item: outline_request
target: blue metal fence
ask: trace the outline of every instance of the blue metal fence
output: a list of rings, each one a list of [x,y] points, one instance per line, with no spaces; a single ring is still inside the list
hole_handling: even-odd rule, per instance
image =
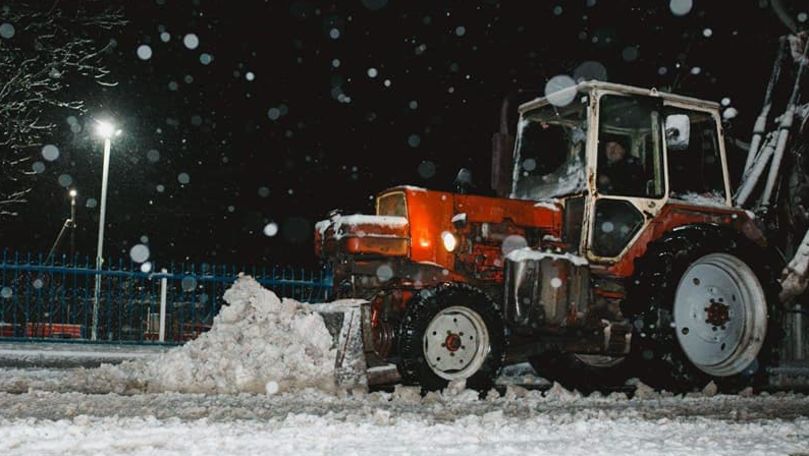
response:
[[[242,267],[207,264],[170,263],[166,265],[150,263],[148,268],[130,261],[107,259],[103,268],[98,272],[88,257],[60,257],[46,263],[43,255],[25,254],[4,250],[0,259],[0,339],[50,339],[54,338],[87,340],[91,337],[94,297],[94,284],[96,273],[101,275],[101,288],[98,309],[97,337],[99,341],[146,343],[159,341],[161,288],[165,279],[166,299],[164,342],[181,343],[208,329],[223,303],[222,295],[241,272],[253,276],[264,286],[283,296],[306,302],[322,302],[329,299],[332,286],[332,275],[328,269],[313,271],[288,267]]]

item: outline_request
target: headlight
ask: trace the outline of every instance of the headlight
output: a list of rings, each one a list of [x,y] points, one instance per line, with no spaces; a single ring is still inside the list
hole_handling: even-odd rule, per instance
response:
[[[458,241],[455,235],[448,231],[441,232],[441,237],[443,244],[445,248],[448,252],[452,252],[457,247]]]

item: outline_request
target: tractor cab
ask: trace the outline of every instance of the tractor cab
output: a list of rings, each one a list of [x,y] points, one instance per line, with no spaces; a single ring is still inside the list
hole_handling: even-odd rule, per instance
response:
[[[565,214],[564,239],[570,251],[581,254],[592,262],[615,263],[629,251],[637,237],[669,204],[693,207],[731,208],[730,190],[718,104],[646,89],[601,82],[585,82],[522,105],[513,153],[500,145],[512,142],[495,139],[493,163],[505,163],[504,154],[512,153],[510,173],[502,166],[493,166],[493,185],[503,196],[515,199],[562,203]]]

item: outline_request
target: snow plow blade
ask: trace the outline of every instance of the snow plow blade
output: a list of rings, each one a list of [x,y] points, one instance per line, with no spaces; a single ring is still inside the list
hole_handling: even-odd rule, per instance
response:
[[[366,388],[377,385],[397,383],[400,379],[395,365],[377,362],[370,336],[370,302],[361,300],[345,300],[313,306],[322,315],[327,328],[332,336],[336,350],[335,375],[337,386],[343,389]]]

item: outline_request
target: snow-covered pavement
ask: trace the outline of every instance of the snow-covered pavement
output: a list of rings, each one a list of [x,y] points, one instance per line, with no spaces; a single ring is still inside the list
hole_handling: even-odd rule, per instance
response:
[[[412,390],[337,398],[311,389],[292,395],[199,395],[171,393],[130,395],[33,392],[21,394],[0,393],[0,446],[4,455],[57,454],[218,454],[383,454],[617,454],[784,455],[809,453],[809,398],[801,395],[768,395],[752,397],[653,397],[630,400],[620,393],[607,397],[583,397],[555,388],[545,395],[512,387],[504,397],[480,399],[468,391],[420,397]]]
[[[280,299],[248,278],[242,278],[224,295],[229,304],[216,318],[212,330],[180,348],[100,368],[0,368],[0,455],[115,454],[173,455],[286,454],[301,456],[320,454],[483,454],[758,455],[809,455],[809,396],[795,394],[747,396],[712,396],[710,392],[682,397],[659,394],[640,384],[632,400],[622,393],[584,397],[553,385],[547,392],[529,391],[513,383],[537,385],[539,378],[518,369],[509,369],[504,395],[494,390],[482,397],[456,383],[443,392],[420,396],[418,389],[399,387],[392,393],[360,391],[335,387],[332,341],[322,319],[304,304]]]

